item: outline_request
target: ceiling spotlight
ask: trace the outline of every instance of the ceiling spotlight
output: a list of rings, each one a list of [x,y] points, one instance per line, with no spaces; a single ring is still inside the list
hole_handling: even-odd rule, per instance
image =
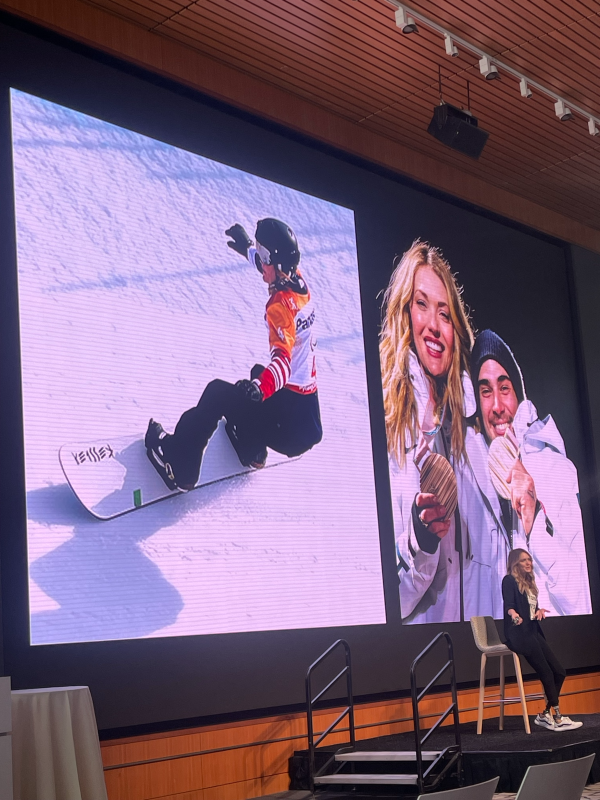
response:
[[[520,93],[522,97],[526,98],[530,98],[532,95],[532,91],[528,86],[526,78],[521,78],[520,83]]]
[[[400,28],[402,33],[405,34],[417,33],[418,29],[417,25],[413,17],[407,15],[403,7],[400,7],[396,10],[395,15],[396,25]]]
[[[595,136],[599,135],[600,131],[596,125],[594,118],[590,117],[588,123],[588,130],[590,134],[590,135]]]
[[[479,62],[479,66],[481,74],[488,80],[493,80],[500,79],[500,74],[497,68],[491,61],[488,56],[483,56]]]
[[[558,99],[554,106],[556,116],[562,121],[568,121],[574,119],[573,114],[569,108],[567,107],[562,99]]]
[[[446,33],[444,36],[445,44],[445,50],[447,55],[453,57],[458,57],[458,49],[452,40],[450,35]]]

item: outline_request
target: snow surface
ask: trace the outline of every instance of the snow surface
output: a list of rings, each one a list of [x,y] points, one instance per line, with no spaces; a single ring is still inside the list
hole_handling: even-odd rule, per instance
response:
[[[352,211],[12,89],[13,130],[30,576],[31,640],[33,644],[384,623],[385,617],[353,216]],[[196,403],[206,383],[216,377],[232,381],[247,376],[254,362],[268,363],[268,341],[263,318],[267,292],[260,275],[226,245],[225,229],[239,221],[252,236],[257,219],[270,215],[283,219],[296,231],[302,253],[301,268],[317,304],[318,376],[324,440],[299,460],[209,486],[103,523],[91,517],[66,484],[57,455],[62,443],[144,432],[150,415],[171,430],[184,410]]]

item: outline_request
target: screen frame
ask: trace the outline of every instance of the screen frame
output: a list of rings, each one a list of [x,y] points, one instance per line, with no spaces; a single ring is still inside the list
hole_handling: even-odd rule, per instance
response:
[[[373,282],[389,273],[392,264],[379,265],[380,246],[368,247],[378,232],[375,212],[366,215],[363,196],[380,192],[382,203],[394,185],[426,208],[450,207],[560,249],[569,276],[569,247],[564,243],[511,222],[288,131],[130,65],[3,14],[0,18],[2,81],[0,85],[0,191],[5,198],[13,196],[8,91],[10,85],[193,151],[198,145],[198,130],[220,130],[211,140],[212,153],[201,153],[220,161],[236,145],[237,166],[316,195],[355,208],[362,301],[362,311],[387,619],[387,625],[294,631],[134,640],[30,647],[28,641],[26,532],[18,305],[13,203],[4,203],[0,218],[0,260],[3,265],[0,298],[0,360],[6,380],[0,403],[3,418],[17,423],[5,426],[7,449],[12,455],[0,489],[0,511],[4,532],[1,548],[4,671],[12,676],[14,688],[88,683],[92,690],[100,729],[111,730],[229,718],[241,719],[275,710],[297,709],[302,700],[304,670],[336,637],[348,639],[354,654],[355,690],[362,698],[377,699],[406,692],[410,662],[439,630],[449,629],[459,656],[459,680],[466,685],[475,679],[478,665],[468,622],[401,628],[393,538],[393,528],[383,415],[374,411],[383,406],[378,354],[379,301],[372,295]],[[593,616],[551,620],[549,638],[560,645],[561,653],[574,652],[596,624]],[[593,608],[598,609],[598,584],[594,534],[599,516],[596,502],[586,490],[585,516],[594,522],[586,528]],[[577,387],[583,442],[589,442],[589,406],[582,373]],[[600,664],[600,644],[566,662],[567,668],[590,668]],[[582,364],[574,295],[570,299],[575,353]],[[587,472],[594,467],[587,447]]]

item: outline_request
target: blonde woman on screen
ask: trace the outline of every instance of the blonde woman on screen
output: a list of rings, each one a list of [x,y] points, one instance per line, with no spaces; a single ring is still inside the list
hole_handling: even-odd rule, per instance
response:
[[[465,453],[466,417],[474,415],[476,408],[472,385],[467,371],[473,335],[458,286],[448,264],[437,249],[424,242],[416,241],[396,266],[384,298],[384,316],[380,342],[382,377],[402,615],[405,623],[458,621],[479,611],[479,588],[488,576],[472,558],[478,543],[471,545],[468,533],[468,517],[479,505]],[[421,469],[430,452],[445,456],[457,477],[458,509],[450,516],[437,495],[420,490]]]
[[[468,366],[473,336],[455,279],[448,264],[437,249],[417,240],[404,255],[393,273],[384,298],[385,313],[380,342],[380,351],[388,448],[403,465],[410,443],[418,439],[419,423],[415,388],[409,377],[411,360],[416,358],[423,369],[423,375],[428,384],[434,412],[439,418],[447,404],[451,418],[451,442],[454,455],[464,455],[465,424],[463,417],[464,391],[462,377]]]

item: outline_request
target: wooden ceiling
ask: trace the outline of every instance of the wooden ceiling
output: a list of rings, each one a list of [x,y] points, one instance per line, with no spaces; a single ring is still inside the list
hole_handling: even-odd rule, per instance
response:
[[[483,180],[593,228],[600,229],[600,136],[591,137],[584,117],[560,123],[550,99],[537,93],[527,100],[520,96],[518,81],[505,74],[500,81],[486,81],[479,73],[477,57],[463,51],[454,59],[445,54],[443,38],[422,25],[418,34],[402,35],[395,24],[393,7],[383,0],[201,0],[197,2],[170,0],[86,0],[89,4],[119,16],[155,34],[175,40],[233,68],[304,99],[367,130]],[[532,0],[528,2],[485,0],[416,0],[411,6],[452,32],[594,114],[600,117],[600,7],[596,0],[571,0],[570,7],[558,0]],[[472,111],[490,136],[479,162],[452,151],[425,133],[435,105],[439,102],[438,65],[442,68],[444,100],[465,107],[469,80]]]

